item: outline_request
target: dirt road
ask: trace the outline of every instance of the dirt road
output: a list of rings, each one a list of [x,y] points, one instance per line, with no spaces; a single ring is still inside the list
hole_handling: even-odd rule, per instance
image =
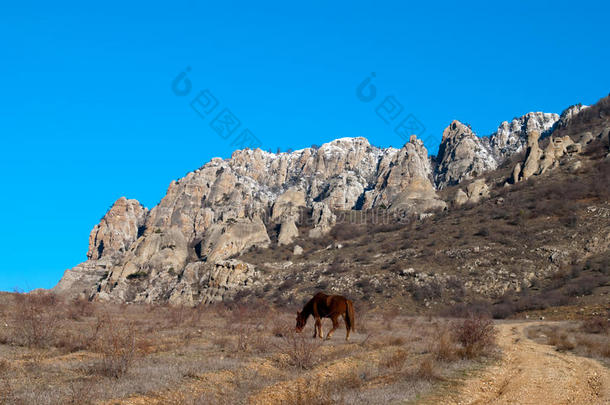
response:
[[[432,403],[455,404],[530,404],[534,405],[550,404],[554,405],[567,404],[610,404],[610,370],[594,360],[556,351],[552,346],[539,344],[527,338],[524,329],[534,323],[499,324],[498,342],[503,351],[502,359],[498,364],[467,380],[457,391],[442,399],[436,398]]]

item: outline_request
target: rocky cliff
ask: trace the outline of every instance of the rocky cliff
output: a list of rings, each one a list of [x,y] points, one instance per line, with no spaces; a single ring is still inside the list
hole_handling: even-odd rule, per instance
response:
[[[441,189],[474,178],[483,173],[495,169],[507,159],[524,150],[529,136],[533,131],[546,136],[553,132],[560,119],[560,115],[538,112],[533,112],[514,119],[510,122],[504,121],[493,134],[485,137],[477,137],[470,127],[458,121],[454,121],[445,129],[437,157],[437,164],[434,177],[437,187]],[[571,107],[562,116],[561,121],[562,125],[568,122],[570,118],[578,113],[579,109]]]
[[[437,190],[471,179],[496,168],[505,160],[523,150],[539,134],[551,134],[560,118],[557,114],[531,113],[501,124],[495,134],[480,138],[465,124],[455,120],[445,129],[436,159],[432,161],[422,142],[414,136],[400,149],[374,147],[364,138],[341,138],[317,147],[276,154],[259,150],[237,150],[227,159],[215,158],[200,168],[171,183],[165,196],[157,206],[148,210],[135,200],[118,199],[91,233],[87,261],[65,272],[55,291],[71,295],[82,295],[88,298],[141,302],[166,301],[191,304],[214,302],[233,295],[235,287],[253,282],[258,275],[253,267],[230,258],[250,249],[290,244],[301,235],[318,239],[330,231],[336,221],[336,210],[361,210],[380,209],[407,214],[418,214],[447,208],[447,203],[439,197]],[[460,196],[460,203],[475,202],[488,196],[487,186],[479,181],[469,186]],[[560,145],[554,140],[544,155],[565,153],[567,143]],[[562,115],[562,126],[579,113],[582,107],[576,107]],[[538,173],[548,168],[538,160],[528,148],[528,159],[536,161]],[[518,178],[527,177],[519,168]]]

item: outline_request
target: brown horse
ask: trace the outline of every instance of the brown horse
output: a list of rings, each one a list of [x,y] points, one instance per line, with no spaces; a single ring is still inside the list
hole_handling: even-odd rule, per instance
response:
[[[331,318],[333,325],[332,329],[327,334],[326,339],[330,338],[334,331],[338,328],[339,324],[338,317],[342,316],[346,325],[346,340],[349,340],[350,331],[355,330],[355,323],[354,310],[352,301],[342,296],[336,295],[327,295],[321,292],[317,292],[312,299],[307,302],[301,311],[297,311],[296,326],[296,331],[301,332],[305,325],[309,316],[313,315],[315,322],[314,339],[317,335],[321,339],[323,338],[322,329],[321,318]]]

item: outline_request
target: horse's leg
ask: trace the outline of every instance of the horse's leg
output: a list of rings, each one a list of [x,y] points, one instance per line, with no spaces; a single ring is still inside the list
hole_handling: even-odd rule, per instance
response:
[[[318,337],[321,339],[323,339],[322,323],[322,319],[320,318],[318,318]]]
[[[333,315],[331,318],[333,325],[332,329],[329,332],[326,337],[326,339],[330,339],[331,336],[338,327],[339,325],[338,319],[338,315]]]
[[[342,317],[344,321],[346,328],[346,341],[350,340],[349,339],[349,335],[351,330],[350,326],[347,321],[346,319],[346,315],[344,314]]]
[[[322,331],[321,320],[320,318],[316,318],[315,321],[314,333],[313,338],[316,338],[318,335],[321,339],[322,337]]]

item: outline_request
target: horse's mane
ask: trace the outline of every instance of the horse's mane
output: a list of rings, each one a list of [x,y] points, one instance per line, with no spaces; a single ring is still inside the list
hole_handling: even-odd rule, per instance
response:
[[[313,314],[313,305],[315,298],[315,296],[309,300],[303,307],[301,312],[301,316],[305,317],[306,320],[309,316]]]

